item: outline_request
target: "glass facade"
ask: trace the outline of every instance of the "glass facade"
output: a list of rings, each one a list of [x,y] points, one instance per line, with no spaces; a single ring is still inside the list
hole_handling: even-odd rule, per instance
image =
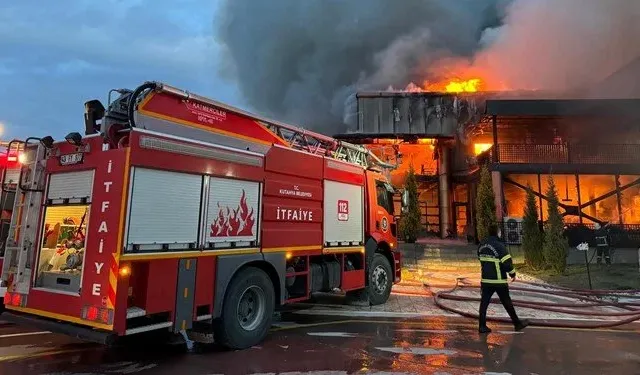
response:
[[[557,191],[560,207],[560,211],[564,216],[565,223],[579,223],[582,215],[582,223],[590,224],[596,221],[607,222],[614,224],[640,224],[640,176],[590,175],[557,174],[553,176]],[[504,179],[503,192],[507,217],[523,217],[526,201],[526,186],[530,186],[534,192],[546,196],[548,188],[549,174],[507,174]],[[548,217],[547,213],[548,205],[546,199],[538,196],[537,201],[540,216],[545,222]]]
[[[437,181],[436,183],[422,184],[419,195],[419,199],[421,212],[421,222],[425,227],[427,232],[434,235],[438,235],[440,232],[440,213],[439,206],[438,185]]]

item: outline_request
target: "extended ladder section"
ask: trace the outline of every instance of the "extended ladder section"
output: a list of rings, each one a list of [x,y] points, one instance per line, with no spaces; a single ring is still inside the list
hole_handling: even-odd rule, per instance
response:
[[[131,128],[139,126],[149,130],[155,130],[189,138],[197,136],[204,140],[203,132],[215,133],[247,140],[252,140],[266,145],[279,144],[310,153],[324,156],[359,165],[365,168],[376,167],[386,170],[396,169],[396,166],[382,161],[367,148],[334,139],[334,138],[261,117],[207,98],[158,82],[148,82],[133,90],[116,90],[122,95],[109,105],[109,109],[102,122],[102,132],[109,134],[109,126],[120,123],[125,118]],[[171,122],[171,126],[167,126],[167,121]],[[87,127],[94,127],[93,122]]]
[[[7,291],[23,294],[28,294],[32,272],[31,268],[33,257],[35,253],[38,223],[42,202],[42,196],[44,189],[45,166],[46,160],[46,149],[38,138],[29,138],[24,144],[24,149],[19,179],[16,188],[16,196],[9,229],[2,272],[2,283],[8,287]]]
[[[267,128],[286,141],[292,148],[315,154],[327,156],[339,160],[360,165],[365,168],[376,166],[386,169],[395,169],[396,166],[382,161],[374,154],[369,150],[364,147],[355,145],[345,142],[313,132],[287,125],[270,122],[265,124]]]

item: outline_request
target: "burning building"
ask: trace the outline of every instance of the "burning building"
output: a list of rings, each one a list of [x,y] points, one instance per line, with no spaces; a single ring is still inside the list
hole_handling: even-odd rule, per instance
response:
[[[507,241],[518,244],[521,239],[520,225],[524,212],[527,186],[531,187],[538,199],[539,215],[545,221],[547,217],[546,191],[549,175],[553,176],[557,187],[562,215],[568,225],[587,227],[595,223],[610,223],[622,233],[636,233],[640,228],[640,99],[560,99],[535,93],[535,98],[516,92],[481,92],[472,84],[445,87],[448,93],[419,90],[364,92],[357,93],[357,127],[351,132],[336,137],[366,145],[383,157],[393,158],[400,153],[399,167],[392,175],[392,182],[398,187],[402,187],[408,167],[413,165],[419,184],[419,196],[425,230],[442,237],[466,237],[475,235],[474,220],[474,200],[480,165],[487,163],[491,172],[499,220],[504,221]],[[624,235],[627,240],[635,236]]]

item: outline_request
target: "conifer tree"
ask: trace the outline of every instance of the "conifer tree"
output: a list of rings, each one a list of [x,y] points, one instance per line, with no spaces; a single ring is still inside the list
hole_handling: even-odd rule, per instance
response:
[[[527,187],[526,204],[523,221],[523,236],[522,247],[524,252],[526,265],[527,264],[535,269],[540,269],[544,267],[543,244],[543,237],[539,226],[538,207],[536,203],[536,198],[529,184]]]
[[[478,240],[481,241],[487,238],[490,226],[497,225],[496,210],[495,198],[492,185],[491,175],[486,165],[482,167],[480,175],[480,181],[477,189],[476,202],[476,225]]]
[[[408,243],[414,243],[417,239],[421,226],[420,220],[421,216],[418,199],[418,195],[417,182],[412,164],[410,166],[405,182],[405,189],[408,191],[409,199],[407,210],[403,215],[401,221],[401,232],[405,241]]]
[[[564,225],[562,217],[559,211],[559,202],[555,183],[552,176],[549,176],[548,183],[548,188],[546,194],[548,205],[548,219],[545,225],[543,252],[546,265],[558,274],[563,273],[566,269],[567,262],[568,244],[563,235]]]

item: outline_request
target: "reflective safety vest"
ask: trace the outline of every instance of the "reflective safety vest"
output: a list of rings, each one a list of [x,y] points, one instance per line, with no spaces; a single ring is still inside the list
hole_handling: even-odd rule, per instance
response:
[[[601,228],[597,230],[596,229],[595,234],[596,246],[599,247],[604,247],[608,246],[608,235],[607,231],[603,228]]]
[[[508,284],[507,274],[512,277],[516,274],[513,264],[512,258],[502,243],[495,237],[490,237],[481,243],[478,248],[478,255],[481,265],[481,282],[485,284]]]

